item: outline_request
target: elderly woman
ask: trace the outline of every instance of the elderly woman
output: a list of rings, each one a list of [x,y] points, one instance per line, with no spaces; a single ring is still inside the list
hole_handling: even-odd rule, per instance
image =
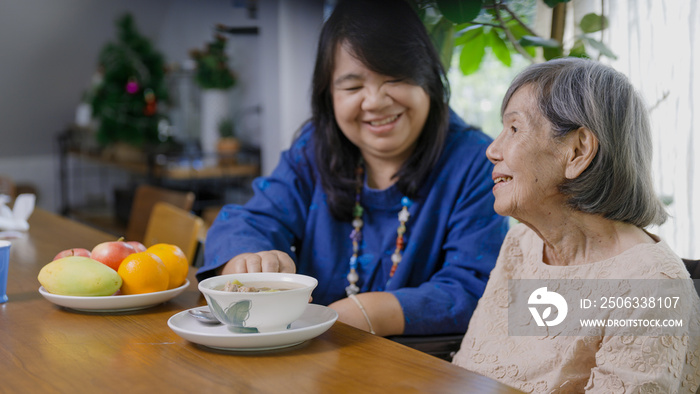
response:
[[[700,381],[700,338],[687,333],[700,327],[696,312],[700,302],[682,262],[664,241],[644,230],[648,225],[664,223],[667,215],[652,188],[650,126],[644,104],[625,76],[611,68],[591,60],[565,58],[531,66],[516,77],[506,94],[502,107],[503,131],[487,150],[487,156],[495,166],[493,170],[495,209],[499,214],[512,216],[520,222],[509,231],[484,294],[479,302],[454,363],[527,392],[695,392]],[[519,296],[509,287],[523,278],[544,281],[581,279],[593,283],[607,282],[597,279],[652,280],[685,279],[676,294],[685,308],[685,334],[664,335],[663,329],[654,335],[632,336],[616,335],[612,328],[600,329],[598,335],[582,329],[578,335],[565,334],[552,324],[543,335],[526,335],[513,330],[521,324],[508,308]],[[669,312],[665,310],[619,305],[631,317],[660,318]],[[534,311],[531,320],[546,319],[550,309],[538,317]],[[562,295],[574,289],[562,286],[558,290]],[[599,298],[602,294],[595,290],[591,294]],[[569,304],[569,316],[576,305]],[[653,295],[657,288],[645,289]]]

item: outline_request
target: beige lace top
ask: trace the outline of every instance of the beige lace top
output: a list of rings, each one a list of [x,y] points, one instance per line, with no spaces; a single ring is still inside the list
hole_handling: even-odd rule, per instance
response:
[[[459,351],[453,359],[453,363],[526,392],[543,393],[576,393],[583,392],[620,393],[695,393],[700,383],[700,338],[697,332],[700,326],[697,312],[690,319],[691,333],[677,336],[509,336],[508,331],[508,279],[567,279],[572,278],[595,279],[655,279],[690,278],[684,265],[663,240],[653,244],[640,244],[612,258],[591,264],[572,266],[550,266],[542,262],[543,242],[535,233],[523,224],[518,224],[509,231],[483,296],[479,302]],[[690,299],[692,311],[700,311],[700,300],[691,286],[687,286],[683,299]]]

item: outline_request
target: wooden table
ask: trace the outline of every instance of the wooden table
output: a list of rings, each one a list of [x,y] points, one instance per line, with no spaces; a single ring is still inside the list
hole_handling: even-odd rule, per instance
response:
[[[97,243],[113,239],[110,235],[39,209],[30,218],[30,229],[24,238],[12,240],[8,289],[9,302],[0,305],[0,393],[48,393],[113,392],[126,393],[183,392],[222,392],[311,393],[366,392],[503,393],[518,392],[501,384],[426,354],[338,322],[322,335],[299,345],[282,350],[261,352],[227,352],[210,349],[184,340],[167,327],[167,320],[176,313],[206,303],[197,290],[194,272],[189,273],[191,284],[186,291],[168,302],[145,310],[126,313],[88,313],[72,311],[52,304],[39,294],[38,272],[58,251],[72,247],[90,248]]]

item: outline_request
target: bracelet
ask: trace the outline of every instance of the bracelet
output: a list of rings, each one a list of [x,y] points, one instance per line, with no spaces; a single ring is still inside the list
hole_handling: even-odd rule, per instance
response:
[[[369,332],[372,334],[376,334],[373,328],[372,324],[368,315],[366,311],[361,303],[357,297],[353,294],[352,294],[347,297],[351,299],[352,299],[358,307],[364,316],[369,327]]]

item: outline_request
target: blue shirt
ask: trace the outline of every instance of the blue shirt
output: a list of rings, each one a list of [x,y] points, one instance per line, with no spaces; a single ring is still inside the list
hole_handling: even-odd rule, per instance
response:
[[[370,189],[365,183],[361,197],[364,222],[358,267],[360,292],[385,291],[395,294],[403,310],[406,336],[466,332],[469,320],[482,294],[508,228],[507,219],[495,213],[491,179],[492,165],[486,158],[485,151],[491,139],[480,131],[468,126],[451,112],[450,129],[442,155],[411,205],[402,259],[393,277],[389,279],[391,256],[395,249],[402,195],[395,185],[383,190]],[[280,163],[270,176],[257,178],[253,183],[255,194],[246,205],[227,205],[222,209],[208,233],[205,245],[205,263],[196,276],[200,280],[213,275],[215,270],[240,253],[278,250],[288,253],[297,265],[297,272],[317,278],[319,283],[313,294],[313,302],[326,305],[345,297],[352,246],[350,221],[338,221],[330,213],[315,162],[312,134],[314,126],[307,124],[289,150],[282,153]]]

